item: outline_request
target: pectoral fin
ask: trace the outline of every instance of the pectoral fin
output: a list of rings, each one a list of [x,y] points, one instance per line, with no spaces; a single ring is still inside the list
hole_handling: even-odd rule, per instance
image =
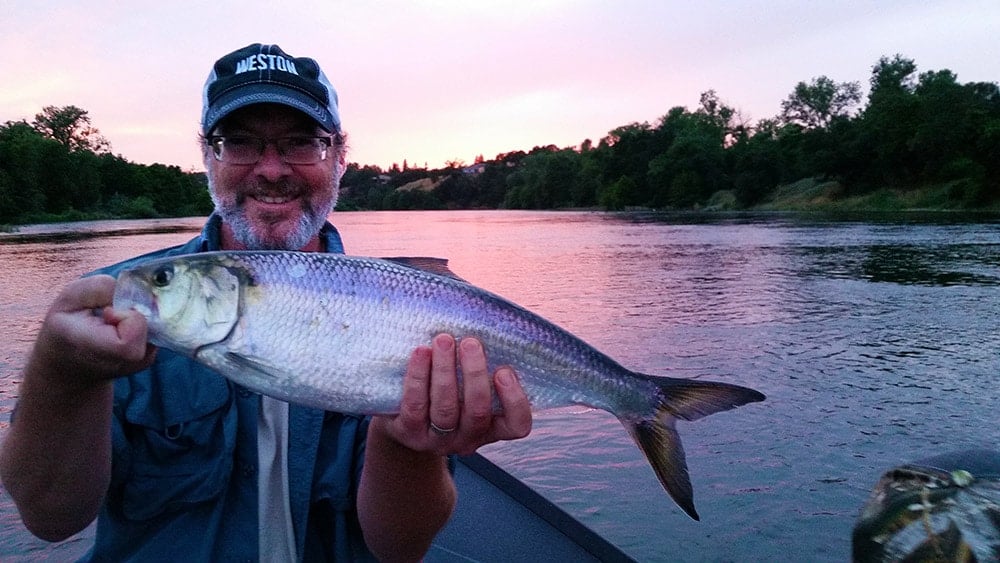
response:
[[[281,370],[276,367],[257,359],[244,356],[233,352],[229,352],[225,355],[231,363],[241,369],[259,374],[261,377],[279,379],[284,376]]]
[[[258,358],[248,356],[227,350],[225,345],[210,345],[200,348],[195,354],[195,358],[237,383],[254,390],[258,390],[263,384],[255,382],[272,382],[276,379],[283,379],[288,376],[280,369]]]

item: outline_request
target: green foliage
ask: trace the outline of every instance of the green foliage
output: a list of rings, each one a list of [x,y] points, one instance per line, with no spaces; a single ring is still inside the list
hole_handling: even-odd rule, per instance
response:
[[[995,83],[961,84],[950,70],[919,73],[913,61],[899,55],[881,58],[871,70],[871,89],[865,108],[858,107],[862,100],[859,83],[838,83],[824,75],[798,84],[782,105],[782,114],[750,125],[712,89],[703,93],[695,110],[674,106],[654,124],[636,122],[613,129],[596,144],[586,139],[579,148],[535,147],[532,151],[502,154],[490,161],[477,157],[473,172],[454,163],[444,170],[390,169],[382,183],[367,187],[368,198],[356,197],[360,208],[385,209],[397,206],[494,207],[537,209],[597,206],[612,210],[634,207],[689,209],[696,208],[724,209],[787,205],[795,208],[868,206],[881,209],[915,206],[967,208],[986,207],[1000,203],[1000,92]],[[414,201],[425,196],[394,194],[394,189],[421,178],[444,179],[433,192],[436,200]],[[345,191],[359,195],[365,182],[345,178]],[[783,186],[815,186],[805,191],[783,196]]]
[[[835,119],[846,118],[861,99],[860,84],[855,82],[838,84],[826,76],[820,76],[808,84],[800,81],[788,98],[781,103],[782,113],[781,118],[785,123],[796,124],[809,129],[828,127]]]
[[[504,208],[547,209],[565,207],[575,207],[592,204],[594,200],[593,192],[588,192],[583,187],[593,184],[583,173],[581,156],[577,152],[571,149],[558,150],[553,147],[537,148],[521,161],[517,170],[508,179],[509,190],[504,201]]]
[[[404,210],[420,210],[443,209],[444,205],[440,201],[433,193],[417,189],[410,190],[394,190],[387,194],[382,203],[381,208],[385,209]]]
[[[129,218],[138,218],[157,217],[158,215],[153,202],[149,197],[144,196],[140,196],[133,199],[127,200],[122,207],[121,212],[124,217]]]
[[[41,113],[37,114],[31,126],[42,135],[58,142],[70,151],[106,152],[110,147],[109,143],[91,123],[88,112],[73,105],[64,107],[48,106],[44,107]]]
[[[908,207],[953,208],[995,208],[1000,206],[1000,89],[996,83],[961,83],[951,70],[917,72],[916,62],[898,55],[882,58],[871,68],[870,92],[863,108],[858,83],[838,83],[825,76],[798,83],[782,104],[782,114],[750,125],[712,89],[702,93],[696,110],[674,106],[654,124],[635,122],[615,128],[595,144],[588,138],[577,149],[546,146],[500,154],[490,161],[478,155],[473,166],[466,167],[456,158],[439,170],[394,165],[390,170],[350,163],[343,177],[338,209],[570,208],[599,206],[613,211],[633,207],[692,209],[770,208],[895,209]],[[108,145],[81,108],[48,106],[30,124],[23,120],[0,125],[0,224],[71,217],[139,217],[205,215],[212,209],[203,174],[186,173],[174,166],[133,164],[107,152]]]
[[[8,122],[0,126],[0,222],[13,223],[77,220],[113,217],[144,217],[206,215],[212,208],[203,174],[184,173],[179,168],[155,164],[151,166],[135,164],[106,152],[94,152],[106,145],[91,126],[84,110],[70,106],[66,108],[46,107],[31,126],[24,121]]]
[[[598,203],[607,210],[612,211],[623,210],[629,201],[633,201],[636,188],[636,183],[630,176],[623,176],[606,187],[602,187],[598,192]]]

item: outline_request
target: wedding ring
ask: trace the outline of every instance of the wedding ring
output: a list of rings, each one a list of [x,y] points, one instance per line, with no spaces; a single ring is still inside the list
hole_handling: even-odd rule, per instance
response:
[[[450,433],[455,431],[456,429],[455,427],[446,429],[438,426],[431,421],[430,426],[432,431],[439,436],[444,436]]]

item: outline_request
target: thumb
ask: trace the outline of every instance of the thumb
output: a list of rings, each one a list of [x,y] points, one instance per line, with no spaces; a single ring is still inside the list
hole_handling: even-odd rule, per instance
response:
[[[146,317],[134,310],[127,310],[121,311],[106,307],[104,311],[104,322],[115,326],[121,348],[123,358],[133,361],[142,362],[147,359],[151,360],[155,347],[147,343],[148,337],[148,323]]]

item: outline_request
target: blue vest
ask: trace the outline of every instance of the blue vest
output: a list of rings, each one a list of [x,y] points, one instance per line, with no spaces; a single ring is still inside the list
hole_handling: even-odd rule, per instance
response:
[[[162,348],[151,368],[115,381],[112,432],[112,480],[98,520],[95,545],[83,560],[102,561],[258,561],[257,426],[259,395],[241,387],[196,362]],[[297,553],[305,561],[326,560],[352,561],[373,559],[363,540],[356,513],[356,496],[363,461],[368,418],[290,405],[288,468],[291,512]],[[186,244],[148,254],[98,271],[112,276],[139,260],[220,249],[220,220],[211,216],[201,235]],[[328,252],[344,252],[337,229],[327,223],[320,234]]]

